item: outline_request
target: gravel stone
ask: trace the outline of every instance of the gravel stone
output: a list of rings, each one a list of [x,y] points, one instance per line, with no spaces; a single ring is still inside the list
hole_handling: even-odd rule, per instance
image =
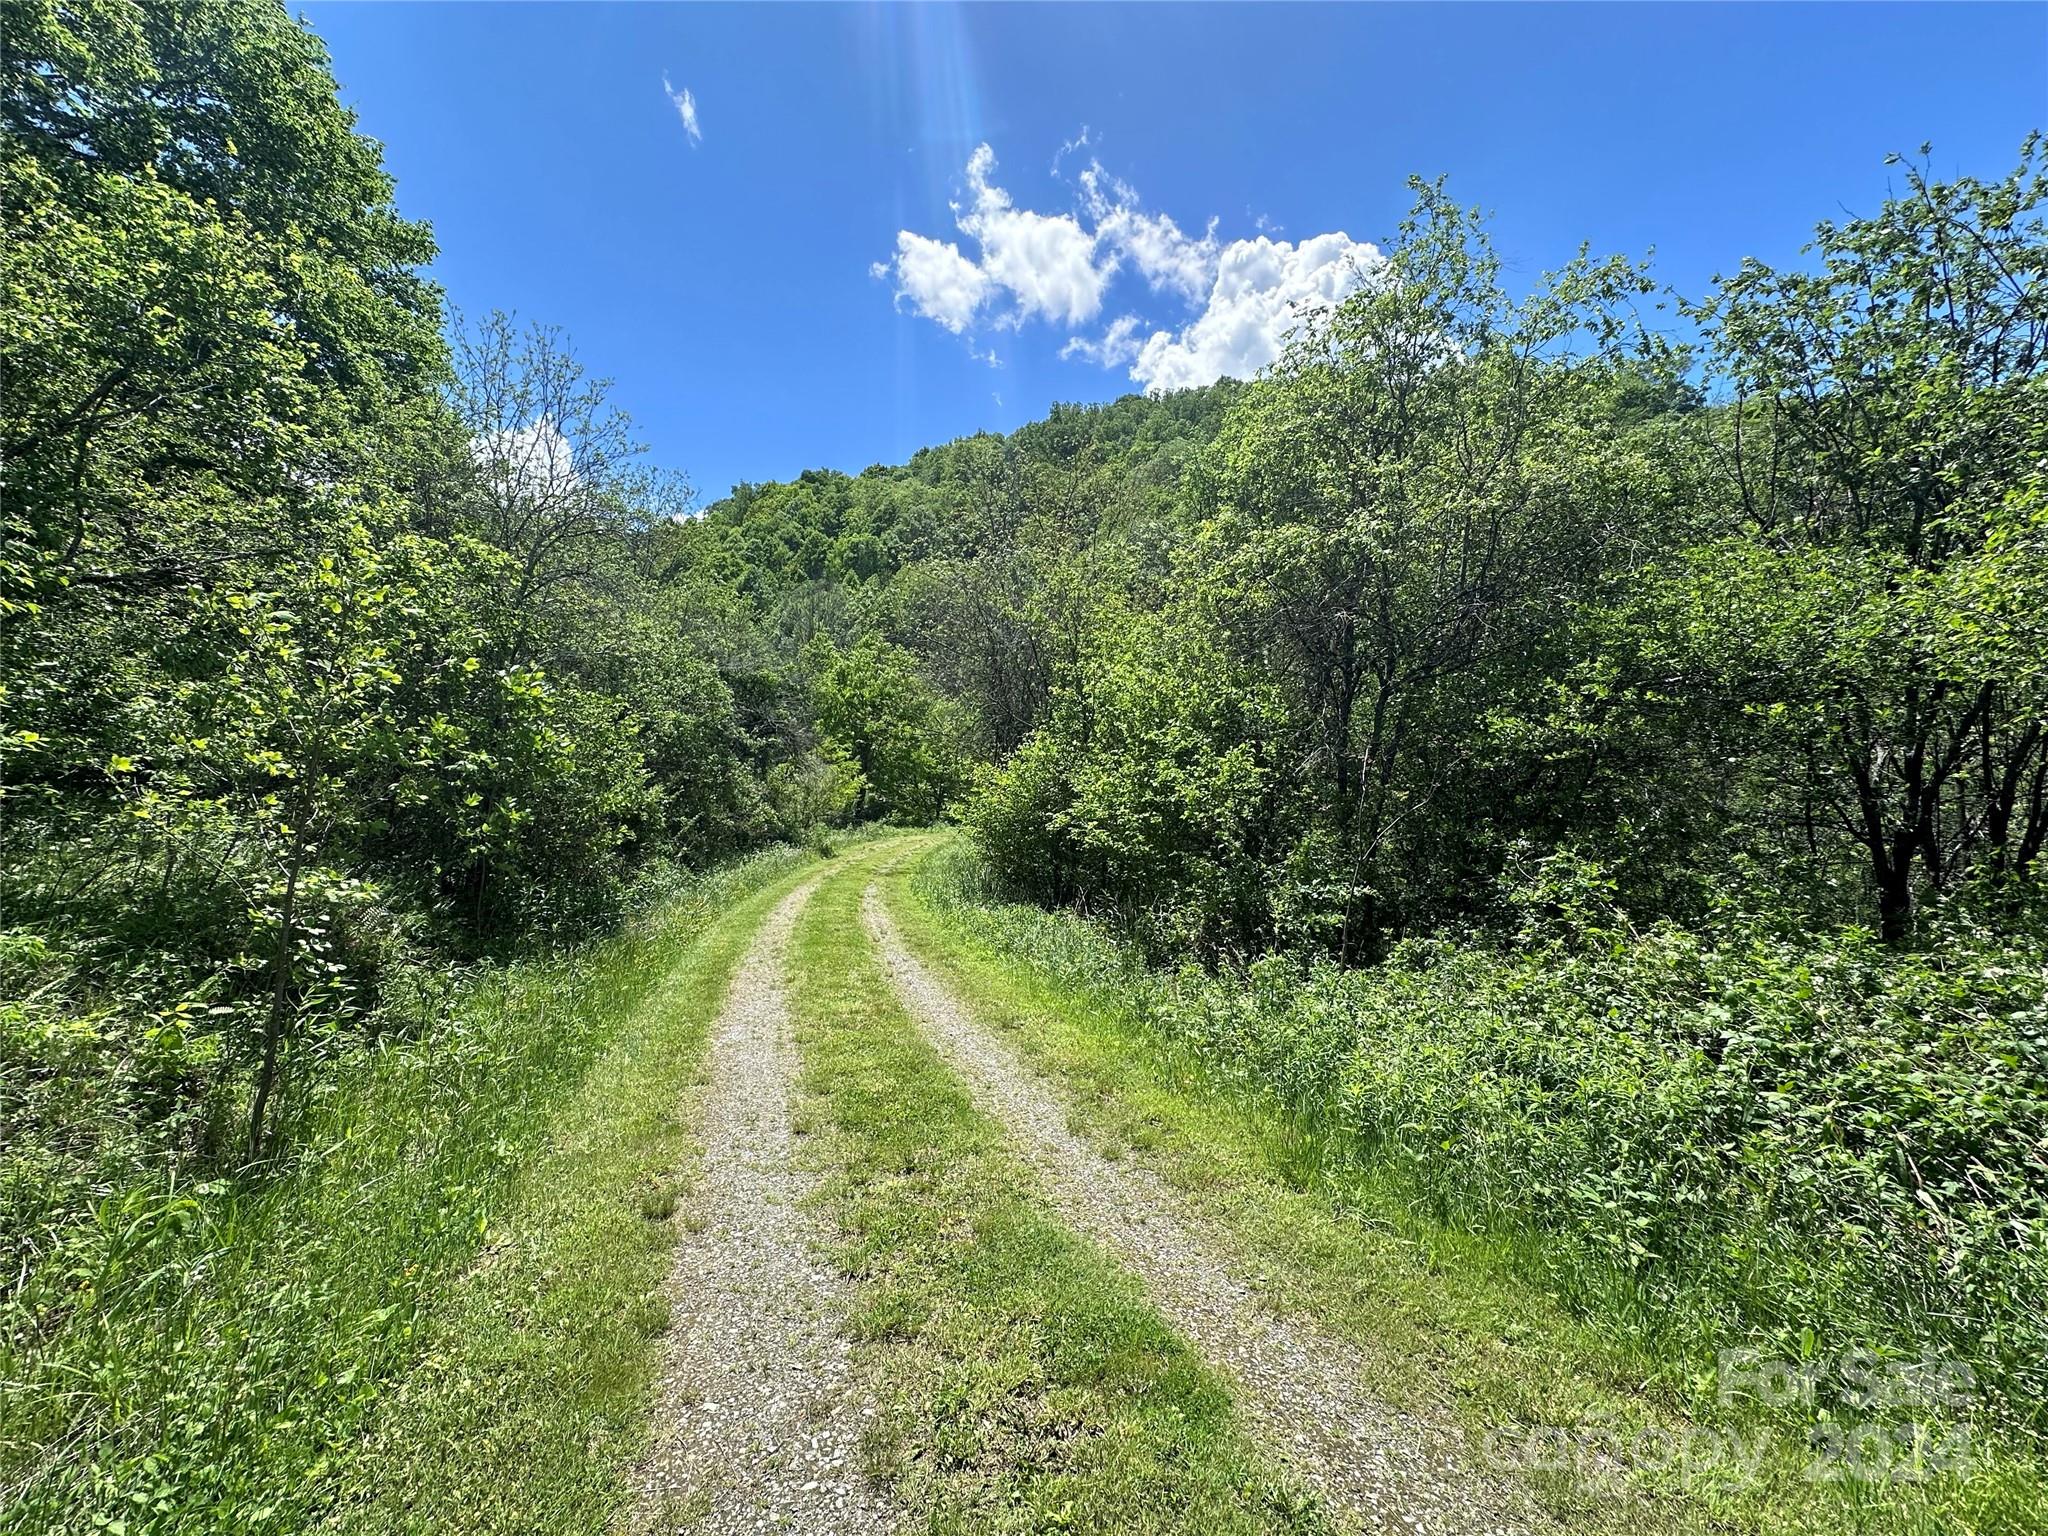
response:
[[[1003,1042],[992,1036],[905,946],[872,885],[863,901],[864,919],[901,1000],[986,1113],[1001,1120],[1039,1176],[1059,1216],[1115,1253],[1141,1278],[1155,1306],[1196,1350],[1238,1384],[1238,1404],[1260,1439],[1334,1512],[1367,1530],[1445,1536],[1532,1535],[1557,1529],[1520,1490],[1500,1486],[1469,1467],[1456,1427],[1431,1417],[1398,1411],[1364,1386],[1364,1361],[1356,1347],[1300,1317],[1278,1317],[1263,1305],[1228,1242],[1154,1171],[1127,1161],[1110,1162],[1073,1131],[1058,1098]]]
[[[796,1060],[783,975],[788,938],[816,880],[787,897],[766,921],[731,983],[714,1031],[698,1131],[706,1148],[666,1293],[672,1323],[656,1417],[656,1442],[639,1475],[631,1529],[731,1533],[883,1533],[899,1523],[889,1500],[860,1475],[859,1445],[869,1406],[855,1380],[843,1331],[844,1281],[819,1258],[818,1232],[806,1201],[814,1183],[795,1161],[790,1086]]]

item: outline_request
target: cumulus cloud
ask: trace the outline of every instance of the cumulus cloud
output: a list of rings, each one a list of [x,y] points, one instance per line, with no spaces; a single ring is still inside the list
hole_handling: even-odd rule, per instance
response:
[[[471,440],[468,451],[490,487],[500,498],[523,503],[549,503],[574,492],[581,483],[573,446],[554,420],[544,415],[530,424],[482,433]]]
[[[1219,252],[1215,285],[1201,314],[1177,331],[1157,330],[1138,348],[1129,375],[1155,393],[1207,384],[1222,376],[1249,378],[1277,359],[1290,332],[1310,313],[1336,304],[1366,284],[1385,263],[1377,247],[1337,231],[1294,244],[1262,236],[1230,243]]]
[[[878,263],[870,270],[879,278],[895,273],[899,301],[907,300],[916,312],[959,334],[967,327],[988,293],[991,282],[980,267],[962,255],[957,243],[939,241],[907,231],[899,231],[896,256],[892,262]]]
[[[1062,359],[1080,357],[1104,367],[1113,367],[1134,360],[1139,354],[1142,344],[1136,333],[1141,323],[1137,315],[1127,314],[1116,319],[1101,338],[1093,340],[1080,336],[1070,337],[1059,352]]]
[[[1017,207],[1010,194],[993,180],[997,160],[989,146],[981,145],[965,167],[966,199],[952,205],[956,228],[976,250],[971,260],[958,244],[907,230],[898,231],[895,256],[870,267],[874,277],[894,280],[897,302],[959,334],[983,321],[998,328],[1017,328],[1034,319],[1067,326],[1085,324],[1098,314],[1115,266],[1098,258],[1097,239],[1073,213],[1045,214]]]
[[[1199,303],[1207,296],[1216,275],[1218,256],[1214,219],[1200,240],[1185,235],[1171,216],[1142,212],[1136,192],[1127,184],[1109,175],[1097,161],[1080,174],[1084,204],[1095,223],[1097,241],[1107,250],[1130,261],[1152,287],[1176,293],[1190,303]]]
[[[894,256],[871,267],[877,279],[893,279],[898,303],[960,335],[1041,321],[1076,330],[1097,318],[1118,275],[1128,273],[1180,313],[1162,324],[1125,312],[1098,335],[1071,334],[1059,354],[1107,368],[1128,367],[1129,377],[1154,393],[1206,384],[1224,376],[1249,377],[1277,359],[1289,334],[1309,312],[1337,303],[1367,282],[1384,264],[1378,249],[1338,231],[1295,243],[1262,235],[1224,243],[1212,218],[1199,236],[1190,235],[1169,215],[1144,208],[1136,190],[1092,159],[1077,177],[1074,209],[1046,214],[1021,207],[995,179],[996,156],[986,143],[975,150],[964,170],[964,199],[952,205],[955,227],[967,244],[900,230]],[[1056,155],[1051,174],[1060,179],[1062,162],[1091,144],[1085,128]]]
[[[697,107],[693,94],[687,87],[677,91],[665,71],[662,78],[664,91],[675,108],[693,149],[701,142],[702,136]]]
[[[997,160],[986,143],[975,150],[965,171],[972,200],[965,210],[956,210],[958,228],[981,246],[981,269],[991,284],[1007,292],[1015,306],[1004,322],[1014,325],[1035,317],[1073,326],[1088,321],[1098,312],[1111,272],[1096,260],[1096,241],[1072,214],[1046,215],[1016,208],[1007,192],[990,181]]]

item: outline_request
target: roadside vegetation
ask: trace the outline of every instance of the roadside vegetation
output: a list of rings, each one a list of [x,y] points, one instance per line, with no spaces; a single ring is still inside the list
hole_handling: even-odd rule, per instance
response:
[[[323,1528],[342,1532],[501,1533],[532,1531],[599,1533],[617,1528],[635,1465],[650,1440],[648,1405],[670,1319],[661,1295],[679,1233],[679,1213],[703,1149],[692,1133],[710,1027],[738,964],[771,907],[818,867],[815,858],[777,849],[706,880],[664,910],[659,929],[614,962],[647,988],[612,1032],[610,1043],[551,1110],[547,1135],[519,1158],[501,1209],[469,1263],[434,1295],[414,1335],[415,1364],[385,1395],[349,1457]]]
[[[590,1521],[602,1508],[582,1502],[640,1443],[658,1318],[646,1292],[665,1267],[667,1202],[688,1164],[680,1106],[723,982],[764,896],[801,858],[778,852],[666,891],[658,913],[622,936],[563,958],[521,962],[464,984],[433,1029],[381,1041],[330,1073],[301,1121],[294,1165],[267,1178],[132,1179],[90,1206],[36,1268],[14,1282],[1,1313],[3,1528],[21,1533],[307,1531],[325,1519],[375,1529],[530,1529],[533,1511]]]
[[[1450,1408],[1499,1471],[1528,1479],[1570,1530],[2029,1532],[2048,1503],[2048,1470],[2025,1406],[1969,1374],[1917,1374],[1918,1352],[1868,1342],[1875,1306],[1841,1277],[1866,1259],[1848,1244],[1816,1239],[1765,1270],[1778,1286],[1811,1286],[1787,1311],[1830,1320],[1861,1354],[1822,1354],[1821,1334],[1770,1333],[1716,1283],[1724,1270],[1699,1258],[1691,1288],[1600,1239],[1597,1220],[1574,1220],[1475,1129],[1408,1121],[1406,1148],[1366,1118],[1402,1085],[1412,1099],[1451,1072],[1475,1095],[1530,1083],[1471,1071],[1469,1033],[1390,989],[1401,973],[1342,973],[1385,1011],[1365,1022],[1329,994],[1333,978],[1153,967],[1135,946],[1076,916],[1002,900],[970,846],[954,841],[893,879],[892,904],[909,939],[950,974],[980,1014],[1065,1090],[1081,1121],[1106,1152],[1149,1160],[1233,1232],[1277,1303],[1310,1312],[1368,1349],[1379,1388],[1396,1402]],[[1687,1168],[1690,1123],[1661,1127],[1674,1171]],[[1624,1104],[1596,1121],[1625,1145],[1635,1127]],[[1652,1114],[1671,1090],[1646,1080],[1635,1095]],[[1583,1160],[1576,1171],[1621,1179],[1629,1167]],[[1588,1067],[1587,1093],[1613,1079]],[[1812,1395],[1799,1392],[1800,1368],[1812,1368]]]

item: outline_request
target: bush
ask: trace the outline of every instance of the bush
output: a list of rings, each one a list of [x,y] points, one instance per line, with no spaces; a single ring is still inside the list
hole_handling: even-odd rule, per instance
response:
[[[823,753],[853,774],[855,818],[885,818],[910,825],[935,821],[958,792],[962,780],[961,727],[957,707],[933,692],[917,673],[910,654],[872,634],[842,652],[821,637],[807,654],[814,668],[813,701]]]
[[[1059,744],[1046,733],[1033,733],[1005,765],[984,767],[977,775],[963,812],[992,873],[1008,888],[1061,902],[1070,897],[1072,871],[1067,842],[1057,830],[1070,796],[1058,763]]]
[[[789,762],[776,764],[766,775],[764,790],[772,825],[778,836],[791,841],[803,841],[824,828],[842,824],[849,818],[860,787],[859,774],[847,763],[812,752]]]

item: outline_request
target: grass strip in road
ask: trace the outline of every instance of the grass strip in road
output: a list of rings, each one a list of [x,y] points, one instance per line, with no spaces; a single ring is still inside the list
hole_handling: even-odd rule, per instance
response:
[[[1751,1532],[1790,1536],[1849,1531],[1901,1536],[2035,1536],[2048,1527],[2035,1472],[1990,1448],[1969,1477],[1887,1482],[1816,1480],[1801,1428],[1752,1417],[1700,1424],[1666,1385],[1670,1367],[1566,1311],[1518,1272],[1515,1237],[1459,1231],[1429,1220],[1391,1183],[1323,1146],[1318,1132],[1259,1096],[1214,1080],[1182,1046],[1148,1026],[1129,991],[1144,984],[1102,935],[1070,916],[992,902],[964,890],[953,863],[966,849],[951,841],[930,843],[920,867],[896,866],[882,885],[903,938],[1063,1093],[1080,1127],[1106,1155],[1143,1157],[1227,1231],[1278,1306],[1309,1312],[1368,1351],[1378,1389],[1396,1404],[1440,1403],[1458,1415],[1496,1464],[1523,1465],[1537,1493],[1573,1531]]]
[[[439,1536],[524,1532],[563,1536],[607,1530],[623,1503],[630,1469],[647,1444],[649,1405],[667,1319],[660,1292],[678,1233],[674,1216],[698,1152],[689,1127],[690,1088],[701,1080],[712,1023],[732,974],[769,910],[816,862],[785,853],[756,878],[727,885],[717,906],[694,901],[630,959],[652,984],[556,1117],[546,1145],[526,1164],[490,1243],[444,1295],[424,1325],[423,1358],[378,1418],[358,1457],[366,1499],[340,1512],[334,1526],[354,1533],[429,1532]]]
[[[898,1004],[863,929],[858,904],[881,849],[826,878],[797,928],[792,983],[806,1097],[799,1124],[812,1126],[825,1195],[847,1234],[846,1263],[856,1282],[853,1333],[878,1384],[879,1416],[869,1447],[873,1469],[939,1532],[1241,1533],[1327,1530],[1322,1513],[1277,1477],[1242,1435],[1223,1384],[1161,1321],[1130,1274],[1056,1220],[998,1124],[980,1114]]]

